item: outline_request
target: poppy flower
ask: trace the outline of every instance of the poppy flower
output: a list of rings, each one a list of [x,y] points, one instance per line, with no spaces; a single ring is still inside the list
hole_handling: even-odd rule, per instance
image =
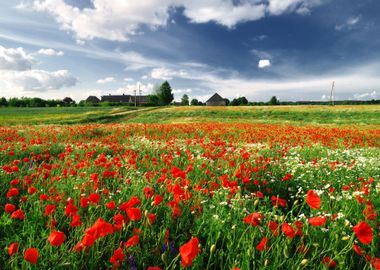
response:
[[[279,235],[278,224],[274,221],[269,221],[267,227],[268,225],[269,230],[270,229],[274,236],[278,236]]]
[[[7,197],[9,198],[19,195],[19,192],[17,188],[10,188],[7,193]]]
[[[281,227],[281,231],[289,238],[294,238],[296,235],[294,230],[292,226],[287,223],[283,223]]]
[[[70,227],[74,227],[81,226],[82,224],[81,217],[78,215],[74,215],[72,218],[72,222],[70,223]]]
[[[16,206],[12,204],[7,203],[4,208],[6,213],[11,213],[15,211],[16,210]]]
[[[157,218],[156,214],[150,213],[147,215],[148,221],[149,219],[149,224],[152,224],[150,225],[154,224]]]
[[[65,239],[65,234],[62,232],[57,231],[53,230],[53,232],[49,235],[48,240],[52,246],[61,246]]]
[[[316,193],[315,194],[313,190],[309,190],[307,193],[306,202],[311,208],[315,209],[319,209],[321,205],[321,200],[319,196]]]
[[[269,247],[267,246],[268,240],[268,238],[267,237],[263,237],[260,243],[256,246],[256,250],[260,251],[264,251],[262,250],[267,249],[268,251]]]
[[[140,220],[141,218],[141,209],[139,208],[128,208],[126,211],[128,216],[130,220],[135,221]]]
[[[149,270],[163,270],[159,267],[155,266],[150,266],[146,269]]]
[[[285,207],[287,203],[286,200],[285,200],[273,195],[271,198],[272,204],[272,205],[277,206]]]
[[[139,239],[138,235],[135,235],[133,236],[127,240],[127,242],[125,244],[126,247],[130,247],[135,246],[139,243]]]
[[[91,201],[94,205],[97,205],[99,201],[101,198],[101,196],[99,194],[93,193],[91,194],[90,194],[88,198],[90,202]]]
[[[25,216],[23,211],[20,209],[19,209],[15,211],[11,214],[11,218],[13,219],[17,219],[24,220]]]
[[[105,204],[105,205],[108,209],[113,210],[116,208],[116,205],[114,201],[111,201]]]
[[[54,205],[47,205],[45,208],[44,215],[47,216],[54,213],[56,210],[56,206]]]
[[[353,230],[355,233],[360,242],[364,244],[370,244],[372,241],[373,234],[372,229],[365,221],[360,222],[360,223],[353,227]]]
[[[109,261],[115,266],[119,266],[121,261],[123,261],[125,257],[125,255],[124,255],[122,250],[120,247],[116,249],[111,257]]]
[[[263,217],[263,215],[257,212],[255,212],[248,215],[248,216],[243,219],[244,223],[245,223],[249,224],[253,226],[257,226],[260,225],[260,222]]]
[[[321,226],[325,225],[325,224],[327,221],[327,217],[325,216],[316,216],[318,217],[313,217],[308,219],[310,225],[315,226]]]
[[[326,265],[329,268],[335,268],[337,264],[336,263],[333,259],[327,256],[325,256],[322,260],[322,264]]]
[[[353,248],[355,252],[356,253],[360,256],[364,256],[365,254],[365,253],[361,248],[360,246],[353,244]]]
[[[156,195],[154,198],[153,203],[154,201],[154,206],[156,206],[160,204],[163,200],[163,199],[160,195]]]
[[[32,264],[36,264],[37,263],[39,254],[38,249],[34,248],[27,248],[24,253],[24,257],[25,261],[26,261]]]
[[[184,267],[191,266],[193,261],[199,252],[200,251],[199,246],[199,242],[198,238],[195,237],[193,238],[179,248],[180,253],[182,261],[182,266]]]
[[[19,248],[19,244],[17,242],[13,242],[15,243],[10,244],[8,248],[8,255],[11,256],[12,256],[18,252]]]

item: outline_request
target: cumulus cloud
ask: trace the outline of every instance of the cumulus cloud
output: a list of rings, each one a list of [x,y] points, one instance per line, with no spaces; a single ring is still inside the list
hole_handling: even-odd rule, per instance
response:
[[[48,90],[59,89],[63,87],[68,87],[73,86],[77,83],[77,79],[66,70],[60,70],[52,72],[43,70],[32,69],[32,65],[36,62],[35,61],[31,54],[26,53],[23,48],[7,48],[0,46],[0,86],[1,90],[12,95],[16,95],[23,92],[43,92]]]
[[[112,82],[115,82],[115,78],[113,77],[105,77],[107,78],[100,79],[96,81],[98,84],[104,84]]]
[[[49,48],[47,49],[41,48],[43,49],[40,49],[37,53],[41,55],[52,56],[63,56],[64,54],[64,52],[62,51],[57,51],[53,49]]]
[[[74,32],[78,42],[95,38],[100,38],[117,41],[126,41],[132,36],[138,34],[140,26],[145,25],[153,29],[158,27],[162,27],[166,25],[171,21],[170,14],[173,10],[179,9],[183,10],[183,14],[193,23],[202,23],[213,22],[231,28],[242,22],[253,21],[263,18],[268,15],[279,15],[285,12],[296,12],[300,14],[307,14],[312,7],[321,4],[321,0],[269,0],[265,1],[249,0],[240,1],[228,0],[195,0],[191,1],[185,0],[156,0],[134,1],[119,1],[97,0],[92,1],[92,7],[81,9],[69,4],[63,0],[29,0],[29,5],[24,5],[20,8],[31,8],[38,11],[50,13],[57,21],[63,30]]]
[[[31,54],[27,54],[24,50],[24,49],[20,47],[18,48],[6,48],[0,45],[0,70],[18,70],[20,71],[32,69],[31,68],[35,61]]]
[[[0,80],[3,87],[12,91],[19,92],[43,92],[45,91],[59,89],[63,87],[68,87],[73,86],[77,83],[77,79],[70,74],[67,70],[60,70],[53,72],[42,70],[26,70],[24,71],[4,70],[0,72]]]
[[[258,66],[260,69],[270,67],[271,65],[271,64],[270,60],[266,59],[262,59],[264,60],[259,60],[258,65]]]

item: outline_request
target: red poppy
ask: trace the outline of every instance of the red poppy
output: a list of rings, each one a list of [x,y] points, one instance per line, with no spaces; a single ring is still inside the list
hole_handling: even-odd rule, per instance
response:
[[[264,237],[263,237],[261,241],[256,247],[257,250],[260,251],[264,251],[262,250],[267,249],[268,251],[269,247],[267,246],[268,240],[268,238]]]
[[[257,226],[260,225],[260,222],[263,217],[263,215],[257,212],[255,212],[248,215],[248,216],[243,219],[244,223],[245,223],[249,224],[253,226]]]
[[[7,213],[11,213],[15,211],[16,210],[16,206],[12,204],[6,203],[4,209],[5,207],[5,212]]]
[[[200,251],[199,246],[199,242],[198,238],[195,237],[193,238],[179,248],[180,253],[182,261],[182,266],[184,267],[191,266],[192,264],[192,262],[199,252]]]
[[[48,240],[52,246],[61,246],[65,239],[65,234],[62,232],[57,231],[53,230],[53,232],[49,235]]]
[[[116,205],[114,201],[111,201],[105,204],[105,205],[108,209],[113,210],[116,208]]]
[[[322,264],[326,265],[329,268],[335,268],[337,264],[336,263],[333,259],[327,256],[325,256],[322,260]]]
[[[19,244],[16,242],[11,244],[10,244],[8,248],[8,255],[11,256],[12,256],[18,252],[19,248]]]
[[[313,190],[309,190],[307,193],[306,202],[311,208],[315,209],[319,209],[321,205],[321,201],[319,196],[315,193],[314,192]]]
[[[88,199],[95,205],[97,205],[101,197],[99,194],[93,193],[89,195]]]
[[[81,217],[78,215],[74,215],[72,218],[72,222],[70,224],[71,227],[75,227],[83,225],[82,224]]]
[[[139,239],[138,235],[135,235],[133,236],[127,240],[127,242],[125,244],[126,247],[130,247],[135,246],[139,243]]]
[[[146,269],[149,270],[163,270],[159,267],[155,266],[150,266]]]
[[[278,236],[279,235],[278,224],[274,221],[269,221],[268,224],[269,229],[271,230],[274,236]]]
[[[356,253],[361,256],[364,256],[365,254],[366,253],[362,250],[360,246],[353,244],[353,248],[355,252]]]
[[[7,193],[7,197],[9,198],[19,195],[19,192],[17,188],[13,188],[9,189]]]
[[[283,223],[281,227],[281,231],[289,238],[294,238],[295,236],[296,235],[294,230],[292,226],[287,223]]]
[[[316,216],[318,217],[313,217],[308,219],[310,225],[315,226],[321,226],[325,225],[325,224],[327,221],[327,217],[325,216]]]
[[[139,208],[128,208],[126,211],[128,216],[130,220],[135,221],[140,220],[141,218],[141,209]]]
[[[54,205],[47,205],[45,208],[44,215],[47,216],[54,213],[56,210],[56,206]]]
[[[20,209],[19,209],[15,211],[11,214],[11,218],[13,219],[17,219],[24,220],[25,216],[23,211]]]
[[[115,266],[119,266],[121,261],[123,261],[125,257],[125,255],[124,255],[122,250],[120,247],[116,249],[111,257],[109,261]]]
[[[39,254],[38,249],[34,248],[29,248],[25,250],[24,255],[24,259],[28,262],[34,264],[36,264],[37,263]]]
[[[286,200],[285,200],[273,195],[271,198],[272,204],[272,205],[277,206],[285,207],[287,203]]]
[[[147,216],[148,219],[150,224],[154,224],[157,218],[156,214],[151,213],[150,212]]]
[[[154,198],[154,205],[156,206],[160,204],[163,200],[163,199],[160,195],[156,195]]]
[[[364,244],[370,244],[372,241],[373,234],[372,229],[365,221],[360,222],[360,223],[353,227],[353,230],[355,233],[360,242]]]

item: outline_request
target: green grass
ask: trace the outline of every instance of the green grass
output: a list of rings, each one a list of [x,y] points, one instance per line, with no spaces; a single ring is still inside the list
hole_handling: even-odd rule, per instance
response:
[[[310,124],[324,124],[345,125],[349,124],[374,125],[380,125],[380,105],[367,105],[365,106],[292,106],[236,107],[165,107],[145,108],[137,110],[132,107],[120,107],[116,108],[108,107],[77,107],[55,108],[0,108],[0,125],[51,124],[72,124],[95,123],[166,123],[207,122],[211,121],[218,122],[244,122],[267,123]]]

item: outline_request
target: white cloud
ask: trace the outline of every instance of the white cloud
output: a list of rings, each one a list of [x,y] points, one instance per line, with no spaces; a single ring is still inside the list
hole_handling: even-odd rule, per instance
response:
[[[270,60],[266,59],[262,59],[264,60],[259,60],[258,65],[258,67],[262,69],[263,68],[270,67],[271,65],[271,64]]]
[[[188,75],[186,71],[182,70],[179,70],[179,71],[167,68],[154,68],[151,72],[151,78],[155,79],[164,80],[170,80],[174,78],[172,77],[177,77],[182,78],[187,76]]]
[[[43,49],[40,49],[37,53],[41,55],[52,56],[63,56],[64,54],[64,52],[62,51],[57,51],[53,49],[49,48],[47,49],[41,48]]]
[[[15,94],[20,92],[24,92],[28,93],[33,92],[43,92],[48,90],[52,90],[59,89],[63,87],[68,87],[73,86],[77,83],[77,79],[70,74],[67,70],[60,70],[53,72],[42,70],[34,70],[17,71],[13,70],[0,71],[0,84],[3,90]]]
[[[127,78],[129,77],[122,79],[126,82],[131,82],[135,80],[132,78]]]
[[[66,70],[60,70],[52,72],[43,70],[32,69],[32,65],[36,62],[32,56],[32,55],[25,52],[23,48],[7,48],[0,46],[0,89],[11,96],[17,95],[22,93],[41,92],[49,90],[59,89],[63,87],[68,87],[73,86],[77,83],[77,79]]]
[[[336,25],[335,28],[338,31],[344,30],[348,30],[352,29],[361,19],[361,17],[360,15],[358,16],[354,16],[349,18],[342,24]]]
[[[374,89],[374,91],[365,93],[358,93],[353,95],[355,99],[376,99],[377,97],[377,93]]]
[[[78,42],[95,38],[101,38],[109,40],[122,41],[126,41],[132,36],[138,34],[140,26],[145,25],[153,29],[165,26],[171,22],[170,16],[170,12],[176,8],[182,8],[185,16],[193,23],[202,23],[213,22],[231,28],[240,23],[258,20],[268,15],[279,15],[285,12],[297,12],[300,14],[307,14],[311,8],[319,4],[321,0],[269,0],[265,1],[251,0],[238,1],[230,0],[194,0],[190,1],[186,0],[155,0],[133,1],[119,1],[97,0],[92,1],[93,7],[89,8],[80,9],[69,4],[62,0],[29,0],[30,6],[26,5],[19,6],[26,9],[30,7],[38,11],[50,13],[60,25],[63,30],[70,31],[74,33]]]
[[[24,49],[20,47],[18,48],[6,48],[0,45],[0,70],[17,70],[22,71],[31,69],[32,65],[36,62],[35,61],[31,54],[27,54],[24,50]]]
[[[107,78],[100,79],[95,82],[99,84],[104,84],[112,82],[115,82],[115,78],[113,77],[105,77]]]

